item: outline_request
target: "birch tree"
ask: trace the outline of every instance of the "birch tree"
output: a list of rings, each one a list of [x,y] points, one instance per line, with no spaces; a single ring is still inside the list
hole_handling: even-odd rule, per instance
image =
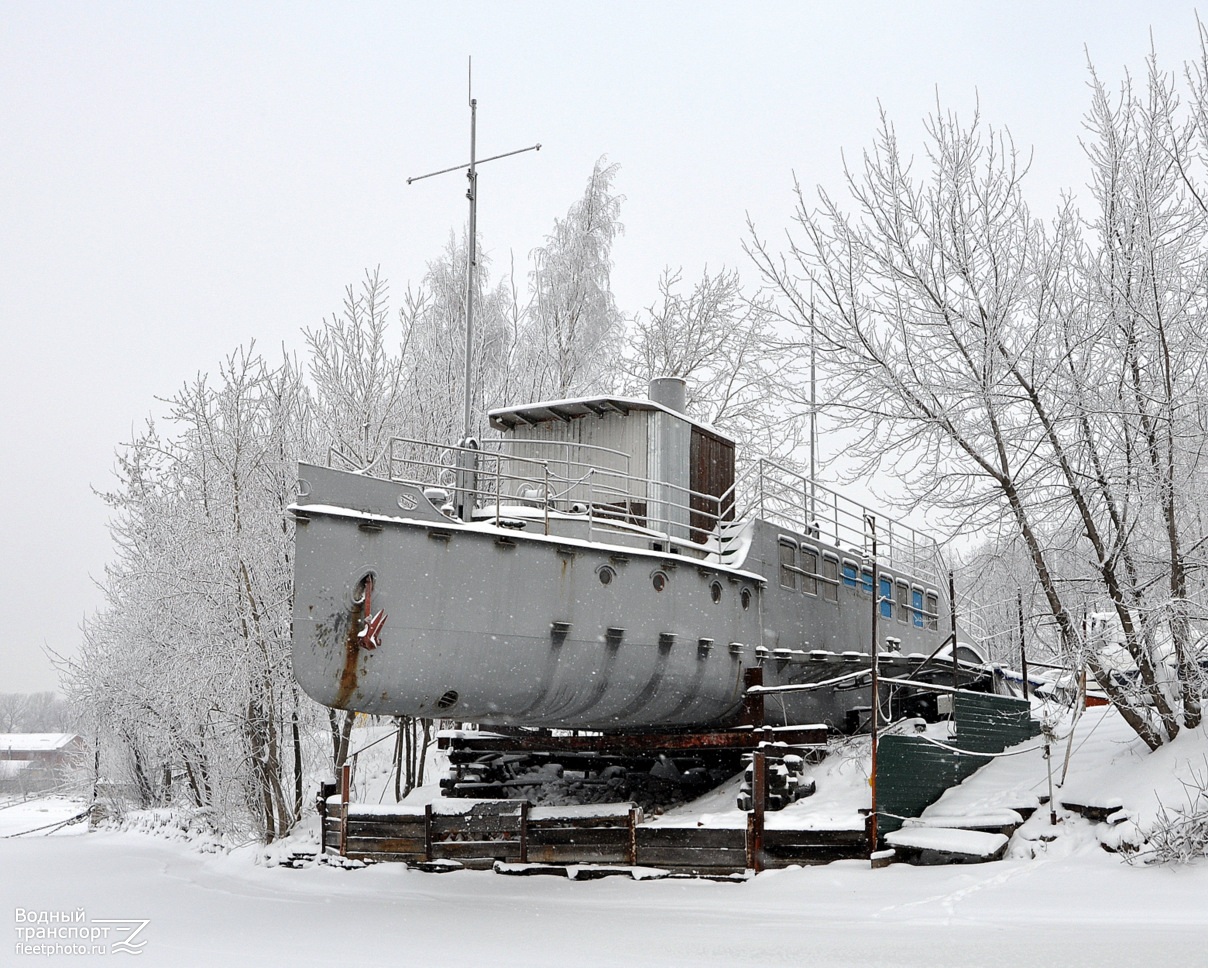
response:
[[[622,320],[610,288],[612,244],[624,229],[619,219],[623,199],[612,186],[620,166],[598,159],[582,196],[555,225],[543,244],[532,251],[532,304],[528,323],[521,336],[525,348],[522,365],[532,376],[532,392],[535,398],[561,398],[572,394],[596,392],[604,388],[609,380],[606,349],[611,339],[621,334]]]
[[[467,244],[464,238],[459,241],[451,235],[443,253],[430,263],[420,284],[406,293],[400,315],[407,349],[406,372],[408,423],[411,435],[430,440],[455,442],[463,436],[465,361]],[[479,252],[474,301],[474,336],[471,365],[471,410],[475,436],[486,432],[486,411],[502,402],[503,391],[512,376],[509,364],[514,347],[517,312],[513,289],[504,284],[491,285],[489,257]]]

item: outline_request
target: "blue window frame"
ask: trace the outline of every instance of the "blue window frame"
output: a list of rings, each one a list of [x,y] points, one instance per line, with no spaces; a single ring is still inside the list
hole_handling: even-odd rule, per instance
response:
[[[892,619],[893,615],[893,600],[892,591],[893,583],[891,577],[882,575],[879,580],[880,616],[886,619]]]
[[[924,628],[923,603],[923,591],[917,588],[912,590],[912,623],[915,628]]]
[[[859,591],[863,594],[871,596],[873,591],[873,582],[871,568],[862,568],[860,574],[860,587]]]
[[[855,563],[845,560],[842,564],[842,574],[843,584],[847,587],[855,589],[857,582],[858,569]]]

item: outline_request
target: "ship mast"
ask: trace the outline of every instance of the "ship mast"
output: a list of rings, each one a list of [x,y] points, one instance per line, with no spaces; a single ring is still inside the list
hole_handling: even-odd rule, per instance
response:
[[[469,211],[469,234],[467,252],[465,355],[464,415],[462,447],[468,446],[472,435],[472,387],[473,305],[477,268],[477,167],[486,163],[530,151],[540,151],[541,143],[478,160],[476,156],[476,117],[477,101],[472,95],[472,58],[468,63],[468,104],[471,113],[470,136],[470,158],[468,162],[418,176],[407,177],[408,186],[416,181],[467,168]]]

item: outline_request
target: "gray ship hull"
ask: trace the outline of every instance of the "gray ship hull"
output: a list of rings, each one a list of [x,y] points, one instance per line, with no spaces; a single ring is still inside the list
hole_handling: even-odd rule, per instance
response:
[[[737,723],[742,709],[744,669],[762,666],[765,686],[840,681],[828,688],[768,696],[765,708],[769,724],[849,723],[852,712],[871,703],[865,675],[871,655],[872,597],[856,582],[835,582],[834,602],[787,585],[779,566],[785,528],[756,518],[730,527],[734,552],[670,553],[635,529],[599,539],[577,515],[544,516],[539,529],[522,518],[464,522],[442,512],[417,485],[302,464],[297,502],[293,662],[297,681],[310,696],[325,705],[375,714],[453,719],[480,724],[620,731],[719,727]],[[889,619],[879,636],[889,674],[901,674],[942,641],[933,623]]]

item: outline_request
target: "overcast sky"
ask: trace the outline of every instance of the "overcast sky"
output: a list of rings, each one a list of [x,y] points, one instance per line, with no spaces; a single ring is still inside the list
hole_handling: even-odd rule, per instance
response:
[[[880,103],[912,143],[937,97],[967,118],[978,100],[986,121],[1009,127],[1020,147],[1036,152],[1029,188],[1034,208],[1048,212],[1061,189],[1081,191],[1086,178],[1077,139],[1088,102],[1086,56],[1113,82],[1143,71],[1151,33],[1162,61],[1175,67],[1196,50],[1194,7],[1184,2],[1006,3],[404,3],[65,3],[0,1],[0,468],[3,558],[0,567],[0,692],[56,688],[44,649],[73,653],[83,619],[102,603],[94,584],[110,557],[106,509],[93,490],[111,487],[114,450],[182,384],[253,338],[265,352],[302,349],[301,331],[338,308],[344,287],[378,265],[398,295],[465,220],[464,178],[453,174],[407,187],[405,178],[468,160],[467,55],[473,55],[481,157],[541,142],[543,150],[486,165],[480,175],[479,230],[497,271],[515,254],[517,266],[579,194],[599,155],[619,163],[625,234],[615,247],[614,291],[627,313],[651,304],[661,268],[681,265],[689,279],[706,267],[735,266],[754,281],[741,249],[747,215],[774,238],[789,221],[793,172],[805,186],[838,186],[842,153],[854,158],[874,137]]]

